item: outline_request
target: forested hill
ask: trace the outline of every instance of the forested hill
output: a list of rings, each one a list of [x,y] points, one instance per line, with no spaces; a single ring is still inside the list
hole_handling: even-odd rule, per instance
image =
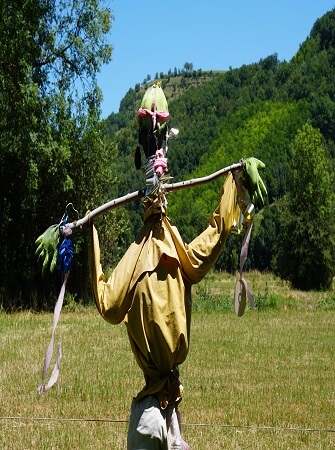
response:
[[[213,73],[184,70],[182,76],[160,74],[163,87],[169,102],[170,118],[170,125],[180,129],[180,137],[170,145],[169,163],[173,176],[180,178],[190,174],[207,160],[220,145],[220,140],[224,140],[228,122],[230,133],[238,117],[246,118],[270,109],[269,103],[279,102],[299,110],[295,123],[290,125],[289,134],[283,130],[289,141],[294,137],[296,129],[309,118],[313,126],[319,129],[327,141],[334,157],[335,115],[335,93],[334,48],[335,42],[334,11],[331,11],[315,23],[308,38],[301,45],[291,62],[279,61],[276,54],[268,56],[256,63],[220,73]],[[152,81],[128,90],[121,104],[119,113],[110,115],[107,119],[109,136],[118,143],[120,165],[124,160],[128,168],[130,156],[137,143],[137,134],[136,113],[145,90]],[[276,167],[279,157],[281,166],[287,150],[287,142],[277,142],[274,148],[265,149],[266,143],[258,144],[246,141],[239,150],[238,156],[249,155],[250,151],[256,156],[263,158],[269,167],[267,171],[269,177],[272,168]],[[279,192],[270,192],[271,197],[284,193],[279,187]],[[255,130],[250,130],[250,138],[255,139]],[[238,155],[228,155],[228,163]],[[130,187],[127,182],[121,189],[128,190]],[[133,180],[133,174],[129,174],[129,180]],[[280,186],[285,182],[279,179]]]
[[[274,264],[278,267],[280,258],[276,254],[274,239],[279,232],[279,219],[275,214],[277,202],[284,197],[290,184],[288,180],[289,170],[296,164],[292,157],[292,148],[300,131],[312,133],[320,134],[325,152],[334,160],[335,150],[335,11],[332,10],[316,21],[307,39],[302,43],[291,61],[279,61],[276,54],[266,56],[256,63],[219,73],[211,73],[184,69],[182,73],[160,74],[160,78],[169,102],[170,125],[181,130],[178,139],[170,143],[169,152],[169,169],[175,181],[189,177],[208,174],[237,161],[242,157],[255,156],[266,163],[264,178],[269,194],[269,204],[259,216],[264,222],[258,226],[259,234],[254,237],[254,252],[249,260],[251,266],[261,269],[272,269]],[[119,175],[118,195],[139,189],[144,183],[144,174],[135,170],[131,155],[137,144],[136,112],[145,89],[158,80],[153,80],[128,91],[120,106],[120,112],[109,116],[106,121],[109,138],[116,142],[118,150],[113,162],[114,172]],[[218,196],[218,183],[170,195],[169,214],[179,226],[184,239],[188,241],[204,227]],[[133,223],[140,224],[142,212],[132,206],[129,211]],[[328,167],[333,171],[333,164]]]

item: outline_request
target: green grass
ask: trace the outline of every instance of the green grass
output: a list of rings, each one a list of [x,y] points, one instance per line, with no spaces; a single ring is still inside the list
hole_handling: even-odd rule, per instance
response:
[[[305,292],[291,289],[288,283],[271,274],[262,274],[258,272],[250,272],[244,274],[252,293],[257,310],[307,310],[313,309],[330,310],[335,310],[335,283],[330,291],[319,292],[313,291]],[[195,296],[194,311],[230,311],[234,310],[233,298],[237,277],[226,274],[220,274],[212,272],[198,285],[194,287]]]
[[[193,315],[190,353],[180,372],[186,390],[180,408],[182,415],[184,437],[193,449],[327,449],[335,447],[335,432],[305,430],[335,430],[334,412],[335,402],[335,373],[334,368],[335,316],[332,304],[333,293],[303,293],[290,291],[286,285],[270,276],[263,277],[258,274],[247,274],[249,284],[256,297],[264,297],[262,307],[257,311],[247,310],[242,318],[238,318],[226,302],[226,309],[220,311],[218,298],[224,299],[234,291],[234,279],[225,275],[220,276],[211,274],[195,293],[194,303],[200,303]],[[53,315],[24,312],[0,315],[0,449],[125,449],[128,417],[131,399],[143,386],[142,376],[132,356],[124,325],[113,327],[103,321],[96,310],[79,308],[74,312],[63,311],[56,336],[63,343],[63,356],[60,381],[54,388],[40,397],[37,393],[45,351],[50,338]],[[89,421],[54,420],[58,419],[107,419],[99,422]],[[213,309],[208,306],[209,298],[215,301]],[[52,420],[34,420],[47,417]]]

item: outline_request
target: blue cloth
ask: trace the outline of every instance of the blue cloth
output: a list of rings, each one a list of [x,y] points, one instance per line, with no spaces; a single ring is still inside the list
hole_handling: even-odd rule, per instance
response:
[[[58,271],[59,269],[62,274],[64,274],[68,273],[71,268],[72,263],[72,259],[74,255],[74,250],[72,240],[68,238],[64,238],[58,249],[57,261],[57,265]]]

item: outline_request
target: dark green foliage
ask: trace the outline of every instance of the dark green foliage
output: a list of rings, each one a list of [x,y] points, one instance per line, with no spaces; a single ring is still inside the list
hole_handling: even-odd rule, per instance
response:
[[[218,137],[212,144],[209,150],[200,160],[200,165],[197,171],[192,172],[194,177],[204,176],[230,164],[250,155],[260,158],[266,163],[266,169],[262,175],[268,190],[270,203],[282,196],[286,188],[286,175],[288,164],[290,160],[289,145],[294,138],[298,128],[302,126],[308,116],[308,108],[304,102],[292,103],[273,103],[269,102],[263,103],[259,102],[250,105],[233,114],[229,114],[227,118],[223,120]],[[211,213],[217,205],[218,197],[223,180],[219,180],[214,183],[202,186],[195,189],[174,193],[170,204],[169,213],[178,226],[182,235],[186,240],[200,232],[208,222]],[[194,234],[190,235],[190,230],[194,230]],[[262,266],[254,265],[261,270]]]
[[[321,50],[327,50],[331,49],[334,50],[335,46],[335,16],[334,11],[325,14],[322,18],[317,20],[314,25],[312,29],[310,34],[311,38],[317,39],[319,42],[319,46]]]
[[[281,277],[290,281],[295,288],[304,289],[326,289],[330,288],[335,271],[335,228],[334,215],[335,195],[334,190],[335,178],[334,163],[330,158],[320,133],[309,125],[307,123],[298,134],[292,146],[292,163],[289,169],[287,196],[281,201],[280,228],[276,265],[277,271]]]
[[[52,1],[45,0],[30,2],[0,2],[0,43],[0,175],[2,182],[0,201],[1,220],[0,229],[2,256],[0,271],[1,303],[5,308],[10,305],[41,306],[50,295],[50,289],[61,280],[56,275],[41,280],[41,264],[35,260],[35,239],[49,226],[60,221],[67,203],[71,201],[82,215],[89,208],[95,207],[111,182],[109,162],[114,148],[102,142],[103,132],[99,119],[101,95],[96,83],[96,74],[102,64],[110,59],[111,48],[106,41],[106,35],[109,31],[111,16],[109,11],[97,0],[69,3],[62,0]],[[81,248],[86,248],[85,235],[75,238],[78,255],[75,260],[76,269],[70,284],[82,297],[87,291],[87,265]],[[35,298],[39,298],[39,304],[35,305]]]
[[[273,271],[273,256],[277,251],[277,238],[279,231],[280,216],[279,203],[275,202],[270,205],[259,212],[255,217],[251,240],[249,250],[249,267],[256,268],[261,271]]]
[[[306,98],[310,102],[311,110],[311,117],[313,126],[320,129],[323,135],[327,139],[334,139],[335,127],[335,54],[334,38],[335,8],[317,20],[311,31],[310,37],[304,42],[290,64],[289,70],[290,74],[286,85],[291,97],[296,98]]]

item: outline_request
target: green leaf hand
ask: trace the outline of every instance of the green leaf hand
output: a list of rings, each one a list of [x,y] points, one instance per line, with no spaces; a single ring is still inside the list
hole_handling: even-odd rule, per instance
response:
[[[52,225],[41,235],[37,238],[35,242],[38,246],[35,253],[38,257],[38,259],[43,258],[42,274],[44,275],[50,261],[50,271],[52,272],[56,264],[57,256],[57,248],[60,234],[58,225]]]
[[[268,196],[267,190],[263,181],[259,174],[259,169],[265,169],[265,164],[261,161],[253,157],[249,157],[251,158],[242,159],[243,167],[242,184],[247,190],[249,194],[251,200],[257,208],[262,208],[264,205],[264,197]]]

